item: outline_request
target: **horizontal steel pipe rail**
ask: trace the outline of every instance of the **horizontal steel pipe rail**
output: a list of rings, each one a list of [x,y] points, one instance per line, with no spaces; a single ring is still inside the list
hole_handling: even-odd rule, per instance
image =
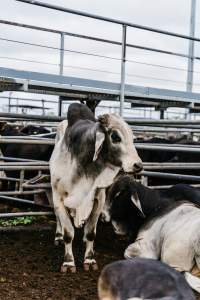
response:
[[[35,30],[46,32],[68,36],[78,38],[84,39],[91,40],[98,42],[110,44],[120,46],[122,45],[122,43],[117,41],[103,38],[100,38],[95,36],[91,36],[80,34],[69,32],[58,30],[47,28],[31,25],[4,20],[0,19],[0,24],[10,25],[12,26],[25,28]],[[132,44],[126,43],[126,47],[149,51],[152,52],[157,52],[163,54],[171,55],[181,57],[187,58],[200,59],[198,56],[192,56],[178,52],[170,51],[157,48],[147,47],[136,44]],[[36,99],[31,99],[23,98],[22,100],[40,101],[41,103],[41,100]],[[52,102],[56,103],[56,101],[52,101],[44,100],[46,102]],[[13,97],[10,99],[15,99],[17,100],[19,98]],[[1,98],[10,98],[5,96]]]
[[[1,190],[0,195],[10,196],[8,195],[26,195],[39,194],[45,192],[45,190],[43,189],[38,190],[40,189],[36,190],[26,191],[2,191]]]
[[[10,136],[6,136],[2,135],[1,138],[12,139],[14,139],[25,140],[23,139],[28,140],[44,140],[44,139],[48,141],[49,140],[48,138],[37,135],[27,135],[23,136],[22,134],[22,136],[18,135]],[[49,132],[48,135],[50,135]],[[51,134],[52,136],[52,133]]]
[[[140,119],[124,118],[126,122],[130,125],[136,125],[140,124],[145,125],[154,125],[158,126],[159,125],[163,126],[180,125],[185,125],[183,126],[190,125],[199,125],[200,127],[200,120],[168,120],[170,119],[165,120],[145,119]],[[15,118],[13,119],[33,120],[41,121],[56,122],[54,123],[60,122],[67,119],[65,118],[67,117],[48,116],[44,116],[32,115],[34,114],[27,115],[15,113],[10,113],[0,112],[0,118],[6,118],[6,117],[10,119]]]
[[[135,119],[125,118],[125,121],[130,125],[146,125],[151,126],[149,125],[164,126],[170,126],[174,125],[176,127],[180,125],[187,126],[191,125],[192,126],[197,125],[195,126],[200,126],[200,120],[173,120],[164,120],[144,119]],[[0,117],[12,119],[12,118],[20,120],[22,119],[25,120],[34,120],[41,121],[56,122],[56,123],[67,119],[65,118],[67,117],[46,116],[30,115],[19,114],[15,113],[8,113],[0,112]]]
[[[145,170],[162,169],[194,169],[200,169],[200,163],[147,163],[149,162],[145,163],[144,161],[143,166]]]
[[[15,170],[25,170],[23,171],[30,170],[28,171],[33,170],[39,170],[37,171],[44,170],[49,170],[49,166],[15,166],[11,165],[13,166],[8,166],[5,164],[6,165],[1,165],[0,167],[0,171]]]
[[[55,144],[54,139],[45,139],[47,138],[41,139],[17,139],[17,135],[14,140],[14,138],[10,139],[6,137],[4,138],[5,137],[0,137],[0,144],[26,144],[43,145],[53,145]]]
[[[154,28],[140,25],[125,21],[112,18],[105,17],[98,15],[93,14],[67,8],[60,6],[53,5],[46,3],[34,0],[16,0],[16,1],[34,5],[51,9],[64,12],[81,16],[98,20],[103,21],[104,21],[120,25],[123,25],[147,31],[149,31],[157,33],[171,36],[186,39],[200,42],[200,39],[198,38],[193,37],[185,35],[167,31]]]
[[[154,144],[149,144],[135,143],[135,145],[136,149],[149,150],[154,150],[174,152],[174,151],[177,152],[195,153],[200,153],[200,146],[199,148],[191,147],[173,147],[173,145],[167,146],[162,146]]]
[[[36,120],[40,121],[57,122],[61,122],[61,121],[66,119],[66,117],[64,118],[65,117],[49,116],[45,116],[33,115],[31,114],[27,115],[15,113],[10,113],[0,112],[0,117],[6,118],[7,117],[11,119],[11,118],[27,120]]]
[[[5,163],[0,162],[0,167],[5,166],[23,166],[21,167],[26,166],[47,166],[50,164],[47,162],[43,162],[37,161],[39,162],[3,162]]]
[[[16,178],[8,177],[0,176],[0,182],[1,180],[8,181],[20,182],[20,179]]]
[[[137,143],[136,141],[135,145],[143,146],[144,145],[150,146],[150,147],[155,145],[156,146],[162,147],[173,148],[171,147],[178,148],[188,148],[188,149],[192,148],[199,149],[200,147],[200,145],[194,145],[186,144],[182,144],[168,143],[170,144],[164,143]]]
[[[159,133],[164,133],[169,132],[177,134],[176,133],[176,132],[181,133],[181,132],[186,133],[200,133],[200,128],[198,129],[199,128],[183,127],[174,127],[174,124],[173,127],[166,127],[162,126],[156,127],[152,125],[153,126],[131,126],[132,130],[135,132],[139,132],[144,133],[148,132]]]
[[[180,166],[176,166],[175,164],[175,166],[171,165],[172,166],[168,165],[169,166],[163,165],[164,166],[160,165],[150,166],[145,166],[145,163],[144,166],[144,170],[192,170],[192,169],[196,170],[200,170],[200,166],[194,166],[196,165],[190,166],[184,165]]]
[[[42,161],[35,160],[29,159],[25,159],[21,158],[11,157],[0,156],[0,161],[15,162],[44,162]]]
[[[156,119],[142,119],[125,118],[125,121],[130,125],[142,124],[149,125],[183,125],[200,125],[200,120],[180,120],[162,119],[164,120]]]
[[[34,217],[41,216],[52,216],[55,214],[52,212],[19,212],[15,213],[0,213],[0,218],[10,218],[17,217],[32,216],[36,216]]]
[[[148,186],[148,188],[155,189],[167,189],[173,187],[173,185],[163,185],[161,186]],[[190,186],[192,186],[196,188],[200,188],[200,184],[190,184]]]
[[[189,181],[200,182],[200,176],[187,175],[179,174],[165,173],[161,172],[157,172],[143,171],[141,174],[144,176],[150,177],[161,178],[165,178],[182,180]]]
[[[35,202],[29,200],[23,199],[17,197],[13,197],[5,195],[0,195],[0,199],[1,203],[10,203],[8,204],[14,203],[22,205],[25,205],[33,207],[38,207],[48,209],[48,210],[52,210],[53,209],[49,206],[36,203],[33,203]]]

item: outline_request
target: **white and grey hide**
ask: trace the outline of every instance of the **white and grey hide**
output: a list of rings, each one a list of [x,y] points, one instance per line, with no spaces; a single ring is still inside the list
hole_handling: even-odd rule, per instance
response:
[[[86,243],[86,249],[84,263],[84,268],[89,269],[90,264],[95,269],[97,268],[93,247],[97,223],[105,201],[105,188],[112,184],[116,176],[121,168],[128,172],[137,172],[141,170],[141,162],[133,143],[133,135],[131,130],[127,124],[118,116],[114,115],[106,115],[102,116],[96,121],[91,111],[84,104],[73,104],[69,106],[68,115],[68,126],[66,121],[61,123],[58,128],[55,147],[50,162],[51,181],[52,187],[54,208],[57,219],[57,226],[56,239],[64,240],[65,248],[65,256],[62,271],[65,272],[69,270],[75,273],[76,269],[72,249],[72,243],[74,236],[74,227],[82,227],[84,224],[84,240]]]
[[[184,273],[186,279],[192,288],[199,292],[200,292],[200,279],[192,275],[191,272],[195,265],[200,269],[200,209],[191,203],[184,202],[176,204],[164,214],[157,217],[146,223],[141,229],[138,234],[136,241],[125,250],[125,258],[132,258],[137,256],[159,260],[169,265],[178,271]]]

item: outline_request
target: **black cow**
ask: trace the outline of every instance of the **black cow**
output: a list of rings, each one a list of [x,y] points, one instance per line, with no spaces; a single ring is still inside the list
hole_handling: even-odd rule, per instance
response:
[[[145,223],[147,219],[155,215],[159,215],[174,203],[182,200],[186,200],[199,206],[200,208],[200,191],[192,186],[185,184],[178,184],[166,190],[153,190],[137,182],[130,176],[125,175],[118,178],[111,187],[108,193],[103,217],[107,220],[111,219],[113,225],[116,233],[121,234],[130,234],[132,239],[135,239],[141,226]]]
[[[129,299],[136,300],[174,300],[195,300],[195,297],[191,289],[184,278],[182,274],[174,270],[166,264],[150,259],[139,258],[128,260],[123,260],[112,263],[105,267],[101,273],[98,283],[98,292],[100,300],[125,300]]]

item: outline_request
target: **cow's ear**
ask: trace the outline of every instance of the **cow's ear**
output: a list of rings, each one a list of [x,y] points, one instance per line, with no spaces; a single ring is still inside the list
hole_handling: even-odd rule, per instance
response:
[[[97,130],[96,135],[95,148],[95,152],[93,157],[93,161],[96,161],[101,150],[103,143],[105,139],[105,135],[104,133]]]
[[[142,209],[141,202],[140,201],[137,193],[135,193],[131,195],[131,200],[136,207],[137,207],[144,218],[146,217]]]

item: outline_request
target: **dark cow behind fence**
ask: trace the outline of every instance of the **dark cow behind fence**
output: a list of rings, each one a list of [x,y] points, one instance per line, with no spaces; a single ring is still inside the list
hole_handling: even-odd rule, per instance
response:
[[[142,164],[133,143],[133,135],[131,130],[127,124],[118,116],[112,114],[100,116],[97,122],[89,108],[82,104],[70,104],[68,111],[68,124],[62,122],[58,128],[58,133],[55,146],[50,162],[51,182],[52,184],[54,208],[57,220],[57,226],[56,239],[64,240],[65,246],[65,253],[64,262],[61,269],[63,272],[70,271],[75,272],[76,268],[72,248],[72,243],[74,236],[74,228],[71,221],[72,216],[75,227],[81,227],[84,223],[84,240],[86,243],[86,248],[84,260],[84,269],[88,270],[91,265],[93,269],[97,268],[93,247],[98,219],[103,207],[105,200],[105,188],[112,184],[115,177],[121,168],[126,172],[139,172],[142,168]]]
[[[45,134],[50,133],[50,131],[44,127],[42,126],[40,126],[28,125],[24,127],[20,130],[20,134],[21,133],[28,135],[32,135]]]
[[[105,267],[101,273],[98,284],[98,292],[100,300],[166,300],[195,300],[195,297],[192,291],[182,274],[181,274],[165,264],[151,259],[135,258],[135,259],[119,261],[112,263]]]
[[[45,161],[49,161],[53,150],[53,145],[23,144],[16,144],[12,143],[6,144],[5,142],[4,144],[0,144],[0,148],[3,156],[8,157],[12,157],[26,159]],[[1,123],[0,134],[3,136],[15,136],[16,138],[19,136],[23,136],[24,138],[28,137],[28,134],[22,133],[23,129],[17,125],[15,126],[4,123]],[[24,127],[24,130],[32,134],[37,131],[37,134],[51,132],[44,128],[40,127],[36,129],[35,125],[30,127]],[[20,178],[20,171],[5,171],[7,177],[16,178]],[[25,179],[31,178],[37,175],[38,171],[25,171]],[[10,191],[15,189],[15,183],[10,181],[9,187]],[[8,188],[7,184],[4,180],[2,189],[6,190]]]

